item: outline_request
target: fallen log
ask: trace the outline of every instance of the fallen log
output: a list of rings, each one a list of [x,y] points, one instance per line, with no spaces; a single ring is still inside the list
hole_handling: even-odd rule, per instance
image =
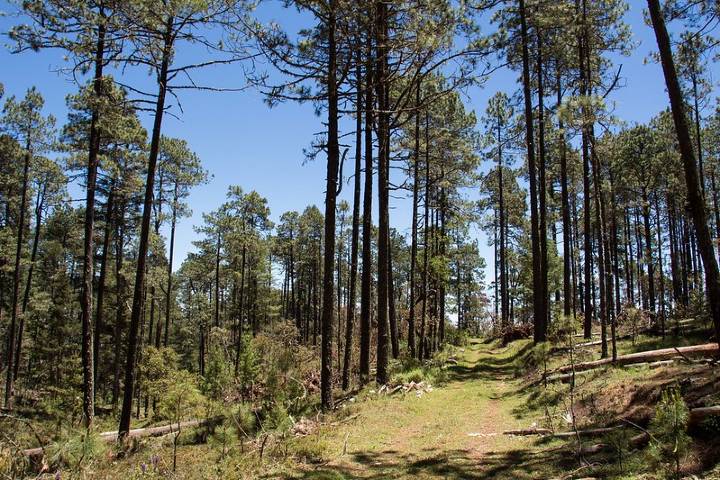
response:
[[[582,362],[574,365],[567,365],[554,370],[552,373],[566,373],[573,370],[577,371],[588,370],[608,365],[626,365],[638,363],[651,362],[670,359],[676,356],[680,353],[685,356],[690,357],[716,356],[720,351],[717,343],[709,343],[707,344],[683,347],[675,347],[649,351],[641,352],[618,356],[615,362],[611,358],[607,358],[588,362]]]
[[[603,435],[611,432],[619,428],[624,428],[624,426],[618,426],[614,427],[607,427],[583,430],[562,432],[553,432],[551,429],[537,428],[503,431],[503,435],[522,436],[530,436],[534,435],[547,436],[558,438],[572,438],[578,436],[592,436]]]
[[[653,362],[644,362],[629,364],[627,366],[635,368],[638,367],[647,367],[651,369],[657,368],[670,365],[676,362],[676,359],[672,359],[668,360],[664,360]]]
[[[183,430],[187,428],[209,426],[217,425],[224,417],[213,417],[213,418],[202,420],[192,420],[160,426],[143,428],[131,429],[128,433],[128,438],[157,437]],[[109,443],[115,442],[118,437],[118,431],[107,431],[99,433],[99,436],[104,442]],[[39,447],[35,448],[22,450],[23,455],[30,457],[36,457],[44,454],[44,447]]]
[[[542,435],[550,435],[553,433],[552,430],[543,428],[531,428],[529,429],[524,429],[503,431],[503,435],[514,436],[521,436]]]
[[[563,382],[561,383],[569,382],[573,376],[573,372],[547,376],[547,382]],[[587,375],[590,371],[582,371],[574,373],[575,377],[581,377]]]
[[[716,406],[705,407],[691,408],[687,426],[691,427],[696,425],[706,418],[713,416],[720,416],[720,405],[714,405]],[[581,447],[581,453],[588,454],[598,453],[606,450],[611,447],[607,444],[602,443],[593,445],[585,446]],[[632,447],[639,447],[649,442],[650,436],[646,431],[632,437],[629,442]]]
[[[701,422],[705,419],[709,417],[716,416],[720,416],[720,404],[715,406],[694,408],[690,410],[690,415],[688,423],[691,425],[695,425]]]
[[[564,432],[557,432],[551,436],[558,438],[573,438],[578,436],[582,437],[595,436],[603,435],[624,427],[625,426],[617,426],[613,427],[607,427],[590,429],[584,430]]]
[[[650,439],[650,434],[643,432],[630,438],[629,443],[631,447],[639,447],[644,445],[648,443]],[[583,454],[587,454],[598,453],[604,451],[612,447],[608,444],[594,444],[596,445],[585,446],[580,449]]]

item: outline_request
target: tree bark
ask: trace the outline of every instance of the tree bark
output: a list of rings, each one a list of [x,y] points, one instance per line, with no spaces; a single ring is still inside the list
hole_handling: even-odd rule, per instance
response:
[[[105,293],[105,285],[107,274],[107,265],[112,227],[112,214],[114,205],[114,194],[115,182],[113,179],[110,189],[107,200],[104,231],[103,244],[101,257],[100,272],[98,281],[96,313],[95,320],[93,348],[94,384],[98,386],[99,374],[99,360],[101,341],[100,337],[103,326],[103,313]]]
[[[538,102],[538,139],[539,163],[538,167],[539,203],[540,267],[540,275],[541,297],[539,302],[541,323],[536,328],[536,341],[546,341],[549,318],[549,312],[548,305],[549,301],[548,282],[547,224],[547,198],[546,163],[545,125],[542,46],[542,38],[540,29],[536,27],[537,45],[537,66]],[[536,322],[539,320],[536,315]]]
[[[566,318],[571,316],[572,309],[571,276],[571,220],[570,215],[568,177],[567,154],[567,145],[563,120],[559,117],[558,126],[560,137],[560,163],[561,185],[562,234],[563,248],[563,313]],[[558,108],[562,103],[562,97],[559,65],[558,64],[557,81],[557,102]]]
[[[589,151],[587,126],[584,120],[581,130],[582,142],[583,180],[583,220],[584,230],[583,234],[584,240],[584,335],[586,339],[591,338],[592,330],[592,318],[593,314],[591,300],[593,288],[592,247],[591,218],[590,156]],[[582,17],[583,27],[578,36],[579,59],[581,64],[579,69],[580,79],[580,96],[586,96],[588,89],[584,60],[586,47],[584,31],[586,27],[586,7],[585,0],[582,0]],[[576,0],[576,10],[580,3]]]
[[[355,148],[355,162],[353,203],[350,272],[349,290],[347,304],[344,360],[342,378],[342,390],[348,390],[350,383],[350,369],[352,357],[352,349],[353,329],[356,306],[356,289],[358,264],[361,180],[362,154],[362,83],[360,66],[362,61],[361,50],[358,48],[356,70],[357,91],[356,96],[356,125]]]
[[[657,42],[669,97],[681,155],[684,167],[688,198],[688,206],[694,224],[700,252],[705,269],[706,277],[706,288],[712,317],[715,329],[715,338],[720,343],[720,275],[717,262],[713,250],[712,239],[708,225],[704,202],[687,122],[681,89],[677,76],[669,37],[660,6],[659,0],[648,0],[650,15]]]
[[[545,340],[542,326],[544,322],[544,315],[542,297],[543,288],[541,284],[542,268],[537,198],[537,178],[535,154],[535,141],[534,134],[531,89],[528,30],[526,18],[525,0],[519,0],[519,7],[522,50],[522,70],[526,140],[530,189],[531,225],[533,296],[534,330],[534,342],[541,342]]]
[[[42,187],[38,189],[35,207],[35,227],[30,262],[28,268],[27,278],[24,290],[21,312],[19,319],[17,339],[17,344],[15,352],[14,368],[13,377],[17,381],[22,351],[25,315],[29,300],[31,290],[34,267],[36,261],[42,223],[42,213],[44,206],[44,202],[47,186],[45,182]]]
[[[388,103],[389,88],[388,65],[388,4],[383,0],[377,0],[375,8],[376,35],[377,39],[376,50],[377,54],[376,61],[376,94],[378,101],[378,140],[379,144],[378,159],[378,214],[379,218],[378,241],[378,267],[377,300],[378,313],[377,318],[378,327],[377,334],[377,359],[376,380],[378,384],[385,384],[388,380],[387,364],[388,360],[388,330],[389,244],[389,189],[388,166],[390,142]]]
[[[415,326],[416,306],[417,302],[416,297],[417,245],[417,233],[419,184],[420,142],[420,113],[419,111],[421,86],[419,81],[416,89],[415,110],[415,124],[414,128],[415,138],[413,156],[413,198],[411,223],[411,250],[409,284],[409,301],[408,336],[408,349],[411,359],[416,356]]]
[[[161,63],[158,78],[158,93],[154,115],[154,121],[149,156],[140,233],[135,281],[128,342],[123,403],[118,431],[120,440],[124,439],[129,431],[136,374],[135,369],[138,347],[138,334],[143,307],[143,295],[146,278],[146,270],[155,176],[159,151],[162,121],[165,108],[165,99],[167,91],[168,72],[174,38],[172,32],[174,21],[173,17],[168,17],[166,21],[166,30],[163,35],[163,46]]]
[[[122,272],[124,260],[125,214],[125,198],[123,198],[118,211],[117,217],[115,221],[116,226],[115,245],[115,272],[116,316],[114,328],[114,343],[113,379],[112,400],[113,412],[116,411],[120,393],[121,355],[122,337],[125,321],[125,278]]]
[[[427,357],[426,336],[425,332],[427,320],[427,304],[429,292],[428,285],[429,278],[428,271],[429,239],[430,177],[429,136],[429,113],[426,111],[425,124],[425,137],[426,141],[425,152],[425,168],[424,191],[424,215],[423,238],[423,261],[422,284],[422,310],[418,349],[418,358],[422,360]]]
[[[371,289],[372,269],[372,210],[373,166],[373,144],[372,140],[373,122],[373,109],[374,105],[373,92],[372,43],[372,35],[368,34],[366,42],[365,101],[365,161],[363,203],[362,262],[361,295],[360,336],[360,375],[361,383],[367,383],[370,372]],[[372,13],[372,4],[368,3],[368,14]]]
[[[94,254],[94,233],[95,193],[100,143],[100,134],[98,130],[99,111],[94,107],[91,119],[87,169],[84,244],[83,251],[83,287],[81,297],[83,393],[83,422],[86,428],[90,428],[92,424],[94,415],[94,401],[93,328],[91,315],[92,309]],[[94,94],[98,99],[102,94],[102,79],[103,73],[106,27],[104,23],[104,13],[101,7],[95,56],[94,89]]]
[[[5,409],[12,411],[13,407],[14,385],[13,366],[17,320],[19,313],[19,303],[21,272],[21,263],[26,211],[27,207],[27,194],[29,179],[30,162],[32,156],[29,140],[24,157],[23,170],[23,176],[19,209],[15,258],[13,274],[13,290],[11,312],[11,320],[7,332],[7,347],[6,352],[7,363],[5,393]]]
[[[329,5],[327,25],[328,29],[328,50],[329,56],[327,78],[328,116],[328,149],[325,206],[323,285],[321,329],[322,334],[321,343],[321,403],[323,410],[327,411],[333,408],[332,385],[332,343],[334,311],[334,272],[336,231],[336,203],[338,179],[339,157],[338,132],[338,95],[336,75],[337,63],[337,56],[335,35],[336,23],[336,0],[330,0]]]
[[[167,273],[167,286],[165,312],[165,326],[164,331],[163,346],[168,347],[169,333],[171,310],[173,296],[172,295],[172,291],[174,248],[177,218],[178,200],[178,193],[179,187],[177,179],[174,186],[171,220],[170,240],[169,245],[169,255]]]

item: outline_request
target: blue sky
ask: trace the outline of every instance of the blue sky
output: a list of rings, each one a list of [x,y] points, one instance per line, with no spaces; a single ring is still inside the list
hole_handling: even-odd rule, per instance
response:
[[[321,119],[315,116],[312,106],[287,103],[271,109],[264,104],[260,92],[250,90],[236,93],[183,92],[181,98],[184,112],[178,120],[167,115],[163,125],[164,135],[184,138],[198,154],[213,177],[208,184],[195,189],[189,199],[194,216],[182,220],[178,227],[176,250],[176,268],[192,247],[191,242],[196,237],[192,227],[201,223],[203,213],[217,208],[224,200],[228,185],[241,185],[246,191],[255,190],[268,199],[274,221],[286,210],[301,210],[313,203],[322,206],[325,162],[321,159],[308,163],[304,162],[303,149],[309,145],[315,133],[322,130]],[[623,65],[623,87],[608,100],[614,102],[616,115],[629,122],[643,122],[667,106],[667,101],[661,69],[657,64],[644,62],[655,46],[652,30],[643,23],[643,0],[630,0],[630,9],[625,20],[631,26],[635,40],[639,45],[631,57],[615,59]],[[50,51],[12,55],[5,47],[0,52],[0,82],[4,83],[6,95],[22,96],[28,87],[36,85],[46,99],[46,112],[55,115],[62,124],[68,116],[64,97],[77,89],[74,84],[54,71],[64,62],[60,51]],[[499,71],[484,86],[467,92],[467,108],[481,115],[488,99],[498,90],[510,92],[517,87],[515,72]],[[302,21],[294,11],[286,12],[277,0],[263,7],[262,19],[273,18],[292,29],[296,29]],[[214,84],[231,85],[242,81],[237,66],[215,68],[203,77]],[[391,214],[391,224],[402,231],[409,230],[409,202],[397,202]],[[487,280],[492,278],[492,249],[488,247],[485,236],[476,230],[483,253],[487,260]],[[0,30],[3,34],[20,20],[11,16],[0,17]],[[135,72],[132,78],[151,86],[151,80],[142,72]],[[351,202],[352,188],[344,188],[341,196]],[[13,11],[5,0],[0,2],[0,11]],[[142,120],[148,128],[152,119],[145,114]]]

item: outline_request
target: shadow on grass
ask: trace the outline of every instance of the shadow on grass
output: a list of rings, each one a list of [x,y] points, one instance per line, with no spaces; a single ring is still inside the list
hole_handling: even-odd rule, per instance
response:
[[[498,480],[513,479],[548,478],[554,474],[574,467],[576,462],[571,455],[559,451],[535,452],[531,450],[520,449],[504,452],[491,452],[475,458],[469,450],[451,450],[433,455],[431,451],[425,452],[429,456],[419,456],[399,453],[391,450],[382,452],[362,452],[345,457],[351,462],[340,465],[327,465],[308,470],[291,477],[300,480],[353,480],[357,479],[374,480],[394,478],[437,478],[457,480],[494,479]]]
[[[644,335],[638,337],[634,343],[629,343],[627,347],[627,351],[622,353],[632,353],[641,352],[666,348],[687,346],[694,345],[699,345],[711,342],[712,330],[700,328],[686,333],[681,336],[676,336],[669,332],[665,337]]]
[[[485,353],[472,365],[464,365],[462,364],[454,365],[448,368],[449,375],[448,382],[462,382],[475,379],[489,380],[494,381],[515,377],[522,370],[529,359],[534,344],[528,342],[520,348],[507,355],[489,355]]]

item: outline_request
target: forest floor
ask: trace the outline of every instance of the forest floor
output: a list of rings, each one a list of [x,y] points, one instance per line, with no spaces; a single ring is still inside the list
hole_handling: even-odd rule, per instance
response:
[[[549,427],[556,431],[571,431],[568,387],[560,384],[545,387],[537,383],[538,372],[527,366],[534,362],[533,344],[528,340],[520,340],[503,347],[499,343],[473,339],[466,347],[455,351],[455,362],[447,367],[447,382],[425,395],[371,396],[348,408],[345,421],[334,422],[303,438],[295,446],[295,451],[321,451],[318,457],[281,472],[266,474],[261,478],[292,478],[305,480],[414,478],[419,479],[485,479],[664,478],[645,473],[661,467],[650,465],[647,449],[635,451],[618,464],[616,454],[605,452],[587,457],[576,456],[576,440],[559,440],[546,437],[504,435],[503,431]],[[684,395],[696,405],[719,404],[718,371],[712,366],[677,364],[656,368],[649,366],[599,369],[578,380],[574,412],[579,430],[618,424],[620,417],[639,425],[647,426],[663,388],[682,383]],[[720,478],[716,465],[720,458],[717,438],[708,442],[707,435],[694,443],[683,465],[683,472],[705,478]],[[702,343],[708,337],[701,333],[695,336],[661,338],[644,335],[618,342],[618,353],[622,354],[671,346]],[[575,353],[583,360],[599,358],[599,345]],[[555,354],[549,357],[549,369],[567,363],[567,355]],[[607,438],[583,438],[583,446],[607,442]],[[638,429],[627,429],[628,436],[638,434]]]
[[[183,434],[178,450],[177,473],[171,473],[172,443],[170,438],[144,440],[123,460],[107,455],[108,461],[95,463],[81,478],[217,478],[322,480],[397,479],[549,479],[614,478],[652,479],[666,478],[649,461],[648,448],[622,452],[621,463],[616,452],[605,451],[588,456],[578,456],[576,439],[559,440],[548,437],[504,435],[505,430],[540,428],[570,431],[568,385],[538,383],[537,353],[530,340],[518,340],[503,347],[499,342],[472,339],[463,347],[448,347],[443,379],[427,391],[389,394],[376,391],[373,385],[340,400],[336,412],[330,415],[295,420],[307,427],[302,431],[292,430],[281,435],[260,433],[256,438],[222,446],[211,436],[209,442],[196,444],[191,431]],[[714,365],[677,362],[670,365],[598,369],[577,379],[574,411],[579,429],[617,425],[621,418],[646,428],[663,389],[680,384],[689,406],[720,405],[720,373]],[[720,479],[718,425],[712,425],[710,430],[696,437],[682,468],[687,478]],[[706,343],[709,333],[703,329],[680,336],[642,336],[617,342],[619,355],[665,347]],[[599,345],[577,350],[576,361],[599,359]],[[548,357],[548,369],[568,363],[567,354],[555,352]],[[607,438],[582,438],[584,446],[612,441]],[[637,428],[627,428],[628,436],[638,434]],[[159,466],[150,468],[153,457],[159,458]]]
[[[530,438],[504,436],[501,431],[529,426],[521,413],[526,399],[520,379],[516,379],[517,361],[527,343],[503,348],[473,339],[466,348],[460,350],[456,364],[449,366],[447,383],[419,397],[414,391],[405,396],[379,397],[357,405],[351,422],[322,429],[312,437],[305,438],[309,442],[320,441],[327,445],[336,445],[336,452],[321,466],[306,465],[292,476],[299,479],[331,479],[442,478],[463,479],[486,478],[530,478],[543,472],[543,457],[532,450]]]

